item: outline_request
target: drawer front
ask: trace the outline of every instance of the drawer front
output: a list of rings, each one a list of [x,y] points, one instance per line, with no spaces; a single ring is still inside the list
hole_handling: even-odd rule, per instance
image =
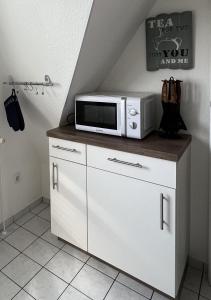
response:
[[[139,155],[118,151],[110,149],[91,146],[87,145],[87,165],[93,167],[123,175],[162,185],[173,188],[176,188],[176,162],[175,162]]]
[[[86,165],[86,145],[84,144],[69,141],[53,138],[49,138],[49,155],[53,157],[55,157],[66,160]]]

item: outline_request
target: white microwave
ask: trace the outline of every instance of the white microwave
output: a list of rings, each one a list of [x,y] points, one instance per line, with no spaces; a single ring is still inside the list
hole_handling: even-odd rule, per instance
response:
[[[134,93],[112,94],[108,93],[98,94],[93,93],[91,94],[80,94],[75,96],[75,127],[79,130],[89,131],[98,133],[107,134],[132,138],[142,139],[153,130],[155,129],[155,95],[148,93]]]

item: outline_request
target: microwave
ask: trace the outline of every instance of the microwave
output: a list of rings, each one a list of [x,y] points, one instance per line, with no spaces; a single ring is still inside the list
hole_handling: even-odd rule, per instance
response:
[[[155,95],[148,93],[133,93],[113,94],[107,93],[99,94],[93,93],[91,94],[80,94],[75,96],[75,126],[77,130],[80,130],[112,135],[119,136],[124,136],[130,138],[142,139],[152,131],[155,129]]]

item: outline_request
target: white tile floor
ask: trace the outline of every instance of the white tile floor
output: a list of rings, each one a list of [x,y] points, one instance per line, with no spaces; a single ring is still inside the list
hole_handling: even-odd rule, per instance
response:
[[[7,228],[9,234],[0,237],[0,300],[8,300],[12,299],[19,300],[54,300],[58,299],[63,300],[144,300],[150,299],[155,300],[167,300],[168,298],[160,294],[144,284],[134,280],[108,265],[69,245],[58,239],[50,233],[50,213],[49,206],[45,203],[41,203],[30,212],[28,212],[17,220]],[[211,287],[208,283],[206,274],[203,265],[195,265],[192,262],[187,271],[181,294],[179,300],[211,300]]]

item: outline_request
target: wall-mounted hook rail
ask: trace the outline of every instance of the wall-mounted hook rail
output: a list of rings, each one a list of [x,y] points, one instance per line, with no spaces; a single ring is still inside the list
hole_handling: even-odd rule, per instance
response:
[[[46,80],[43,82],[26,82],[28,81],[24,82],[15,81],[3,82],[3,84],[5,84],[15,86],[21,86],[19,85],[28,86],[41,86],[45,87],[54,86],[54,84],[51,80],[49,76],[50,75],[45,75],[44,79]]]

